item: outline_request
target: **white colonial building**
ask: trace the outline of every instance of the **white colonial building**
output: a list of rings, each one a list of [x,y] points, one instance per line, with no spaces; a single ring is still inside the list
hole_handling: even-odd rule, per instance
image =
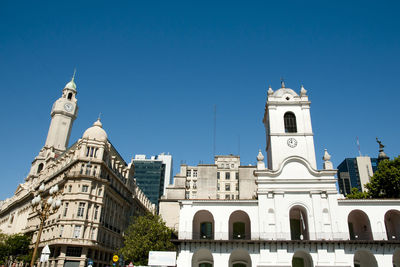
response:
[[[267,146],[267,168],[261,151],[257,157],[257,167],[254,171],[256,187],[256,199],[241,197],[237,200],[199,199],[164,199],[160,211],[167,223],[177,221],[174,226],[179,229],[177,242],[179,246],[177,266],[182,267],[248,267],[252,266],[287,267],[326,267],[330,266],[351,267],[383,267],[400,266],[400,200],[388,199],[349,200],[337,193],[335,173],[329,155],[325,149],[324,164],[322,170],[317,169],[310,113],[310,103],[305,89],[301,87],[300,95],[282,83],[281,89],[274,91],[269,87],[263,122],[266,130]],[[185,186],[184,181],[178,180],[166,191],[171,190],[171,196],[179,196],[177,189]],[[178,207],[172,204],[174,201],[179,203]]]
[[[51,113],[51,121],[45,145],[40,151],[38,156],[33,160],[30,172],[24,183],[19,185],[14,195],[2,202],[0,209],[0,230],[4,233],[10,234],[19,233],[32,233],[34,243],[37,239],[40,222],[38,214],[32,208],[31,200],[37,195],[39,187],[44,184],[43,198],[49,196],[50,188],[56,185],[61,189],[61,207],[45,221],[39,245],[39,251],[48,244],[50,248],[50,260],[42,265],[48,267],[84,267],[88,258],[92,259],[95,267],[108,266],[115,251],[122,246],[123,239],[122,235],[129,223],[131,216],[154,211],[154,207],[136,184],[134,177],[134,162],[126,163],[111,143],[99,119],[83,133],[83,136],[68,148],[68,142],[73,122],[77,115],[76,85],[73,78],[65,87],[62,92],[62,96],[54,103]]]

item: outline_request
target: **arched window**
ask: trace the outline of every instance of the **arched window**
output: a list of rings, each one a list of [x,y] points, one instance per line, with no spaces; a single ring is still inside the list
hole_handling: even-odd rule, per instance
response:
[[[233,212],[230,216],[229,221],[229,239],[251,239],[251,232],[250,219],[247,213],[243,211],[239,210]]]
[[[43,170],[44,164],[42,163],[40,163],[37,170],[37,175],[39,173]]]
[[[309,253],[302,251],[298,251],[293,255],[292,262],[292,267],[311,267],[313,266],[313,262],[311,257]]]
[[[366,213],[360,210],[353,210],[348,216],[348,224],[349,230],[350,240],[373,240],[373,238],[369,219]]]
[[[209,211],[205,210],[202,210],[197,212],[193,218],[193,239],[214,239],[214,221],[213,216]]]
[[[385,215],[385,224],[387,236],[388,240],[400,240],[400,212],[397,210],[389,210]]]
[[[290,112],[286,112],[284,116],[284,119],[285,133],[296,133],[297,131],[296,118],[294,114],[295,113]]]
[[[67,100],[71,100],[72,99],[72,95],[74,94],[70,93],[69,93],[67,98],[69,99]]]
[[[303,207],[299,206],[295,206],[289,211],[290,222],[291,240],[309,240],[308,219],[306,210]]]

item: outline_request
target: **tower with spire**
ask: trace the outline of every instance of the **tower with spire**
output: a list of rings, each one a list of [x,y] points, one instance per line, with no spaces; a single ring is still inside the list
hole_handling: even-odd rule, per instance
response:
[[[76,85],[74,80],[75,78],[75,70],[71,80],[64,86],[61,97],[54,102],[51,112],[51,120],[45,144],[37,156],[32,163],[31,169],[28,177],[36,176],[44,167],[49,160],[55,158],[67,149],[73,123],[77,116],[78,110],[76,94],[77,94]]]

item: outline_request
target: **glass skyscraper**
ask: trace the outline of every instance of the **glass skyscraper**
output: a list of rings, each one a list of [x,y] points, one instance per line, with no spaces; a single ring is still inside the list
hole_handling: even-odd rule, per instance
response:
[[[338,182],[340,193],[346,195],[350,193],[352,188],[357,188],[361,192],[365,191],[364,185],[369,181],[373,174],[377,169],[378,163],[378,159],[365,156],[353,158],[346,158],[341,162],[337,168],[338,170],[337,174],[338,178]]]

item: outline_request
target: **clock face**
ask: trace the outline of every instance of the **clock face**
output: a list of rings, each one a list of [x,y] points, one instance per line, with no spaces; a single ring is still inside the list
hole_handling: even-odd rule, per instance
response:
[[[292,148],[296,147],[297,145],[297,140],[294,138],[289,138],[287,141],[287,145]]]
[[[70,103],[66,103],[64,104],[64,108],[67,112],[71,112],[73,109],[73,105]]]

